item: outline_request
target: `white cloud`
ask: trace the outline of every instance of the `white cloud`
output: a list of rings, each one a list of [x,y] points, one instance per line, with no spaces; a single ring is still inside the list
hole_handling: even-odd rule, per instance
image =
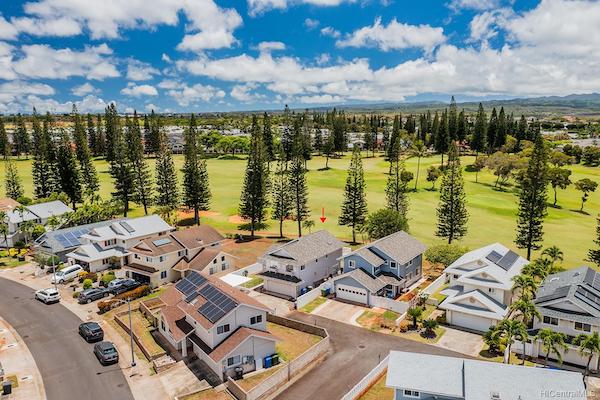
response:
[[[322,7],[337,6],[344,2],[353,2],[356,0],[247,0],[249,15],[254,16],[259,15],[270,10],[277,9],[282,10],[294,5],[305,4]]]
[[[120,37],[120,31],[124,29],[150,29],[160,25],[176,26],[180,21],[180,14],[187,18],[186,34],[178,48],[182,50],[193,50],[214,49],[231,46],[236,42],[232,32],[243,23],[235,8],[220,8],[213,0],[114,0],[92,1],[70,0],[39,0],[26,3],[24,7],[25,13],[36,20],[31,24],[48,27],[47,31],[52,32],[49,27],[56,21],[63,21],[62,25],[53,28],[55,32],[63,28],[63,35],[67,33],[76,34],[80,33],[82,27],[86,27],[93,39],[114,39]]]
[[[170,64],[171,62],[172,64],[172,61],[170,57],[165,53],[163,53],[161,57],[161,60],[165,62]]]
[[[331,58],[330,54],[326,53],[323,53],[316,57],[315,61],[317,65],[323,65],[329,63],[331,60]]]
[[[455,11],[459,11],[463,9],[468,9],[481,11],[496,8],[500,6],[500,0],[451,0],[448,5],[449,8]]]
[[[230,94],[232,98],[244,102],[249,102],[254,101],[265,98],[265,96],[261,94],[254,92],[259,86],[259,85],[253,82],[241,85],[235,85],[232,89]]]
[[[67,17],[60,17],[53,19],[44,19],[36,18],[22,17],[20,18],[11,18],[11,23],[19,33],[24,33],[35,36],[48,36],[61,37],[77,35],[81,33],[81,25],[76,21]]]
[[[304,25],[308,30],[312,30],[316,28],[320,25],[320,21],[314,19],[308,18],[307,17],[304,21]]]
[[[159,91],[153,86],[145,84],[139,85],[133,84],[135,83],[130,82],[127,86],[119,92],[124,95],[133,97],[152,96],[157,96]]]
[[[16,39],[18,33],[17,29],[0,14],[0,39],[5,40],[9,40]]]
[[[130,59],[127,66],[127,79],[134,81],[143,81],[148,80],[153,78],[153,76],[160,73],[159,70],[153,67],[149,64],[138,61],[139,60]]]
[[[285,50],[286,47],[284,43],[276,41],[269,41],[265,42],[261,42],[258,46],[258,50],[262,53],[263,52],[268,52],[280,50]]]
[[[151,112],[153,109],[156,112],[160,110],[160,107],[152,103],[149,103],[145,105],[145,109],[147,112]]]
[[[77,86],[76,86],[71,89],[72,94],[79,97],[82,97],[89,94],[95,93],[99,93],[100,91],[91,84],[87,82],[81,85]]]
[[[100,80],[120,76],[111,58],[112,50],[105,44],[94,46],[87,46],[81,51],[73,50],[68,48],[60,49],[55,49],[47,45],[39,45],[26,45],[21,47],[22,57],[12,61],[12,68],[18,75],[29,78],[65,79],[75,76],[83,76],[93,80]]]
[[[173,98],[180,106],[185,107],[200,100],[206,102],[216,99],[221,99],[225,97],[225,92],[218,88],[208,85],[197,84],[190,86],[184,84],[180,84],[177,89],[172,89],[167,91],[167,94]]]
[[[425,25],[411,25],[399,22],[393,18],[387,26],[381,25],[381,18],[377,18],[372,26],[367,26],[359,29],[348,35],[343,39],[336,41],[337,47],[376,47],[384,51],[405,49],[410,48],[420,48],[427,52],[431,52],[435,47],[445,42],[446,39],[442,28]]]
[[[0,42],[0,79],[11,80],[16,78],[17,76],[12,67],[14,47],[5,42]]]
[[[183,85],[179,82],[175,80],[170,79],[166,79],[166,80],[161,81],[158,85],[159,88],[164,89],[177,89],[182,87]]]
[[[330,26],[329,26],[322,28],[320,31],[321,35],[330,37],[335,38],[339,38],[341,35],[341,33],[337,30]]]

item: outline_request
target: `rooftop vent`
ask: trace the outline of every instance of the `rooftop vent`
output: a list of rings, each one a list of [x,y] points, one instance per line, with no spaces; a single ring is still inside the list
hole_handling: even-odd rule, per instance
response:
[[[499,400],[501,399],[500,394],[499,392],[491,392],[490,395],[490,399],[493,400]]]

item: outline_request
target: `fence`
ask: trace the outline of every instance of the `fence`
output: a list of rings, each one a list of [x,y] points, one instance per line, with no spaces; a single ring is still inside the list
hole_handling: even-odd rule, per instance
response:
[[[354,400],[358,398],[368,390],[385,372],[387,368],[389,359],[389,354],[372,370],[360,381],[348,392],[343,396],[341,400]]]
[[[133,337],[134,341],[138,347],[149,361],[152,361],[165,355],[166,355],[166,351],[162,351],[154,354],[149,350],[145,346],[141,338],[133,331]],[[121,319],[128,315],[127,311],[117,313],[114,317],[115,322],[129,335],[130,335],[128,320],[128,317],[126,322]],[[138,311],[140,309],[136,308],[131,310],[133,312]]]
[[[312,368],[309,364],[313,363],[318,360],[329,351],[330,345],[329,337],[325,329],[293,320],[268,314],[267,320],[284,326],[321,336],[323,339],[311,347],[295,359],[274,368],[280,368],[278,370],[251,389],[246,391],[232,379],[229,377],[226,383],[229,390],[239,400],[255,400],[263,398],[266,399],[286,388],[297,379]]]
[[[250,265],[232,272],[234,274],[247,277],[247,276],[261,272],[263,270],[263,266],[259,263],[255,263]]]
[[[422,292],[427,294],[430,295],[434,294],[437,290],[445,284],[446,277],[445,274],[442,274],[429,285],[425,288],[424,288]]]
[[[397,301],[389,298],[378,296],[371,296],[370,299],[371,306],[375,307],[384,308],[396,312],[400,314],[404,314],[410,307],[412,303],[401,301]]]
[[[333,282],[330,280],[322,283],[322,284],[308,292],[296,298],[296,308],[299,309],[305,306],[320,296],[323,289],[328,289],[333,290]]]

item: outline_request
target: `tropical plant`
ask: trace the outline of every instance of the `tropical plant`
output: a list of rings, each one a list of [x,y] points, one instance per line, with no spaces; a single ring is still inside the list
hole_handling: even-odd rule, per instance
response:
[[[544,258],[539,258],[535,260],[524,266],[521,272],[522,274],[526,274],[532,276],[536,282],[540,282],[544,279],[550,274],[551,268],[551,260]]]
[[[588,376],[590,369],[590,364],[595,354],[600,356],[600,335],[597,331],[593,333],[588,335],[584,334],[580,334],[573,340],[573,344],[579,346],[579,353],[583,356],[588,358],[584,375],[584,378]]]
[[[544,361],[544,366],[547,366],[549,357],[553,352],[556,356],[560,363],[562,363],[562,357],[561,350],[563,351],[567,349],[565,342],[567,337],[562,333],[553,331],[554,330],[547,328],[543,328],[545,329],[540,329],[534,339],[540,340],[544,349],[546,353]]]
[[[504,341],[506,346],[505,348],[503,360],[504,363],[510,363],[510,351],[513,344],[516,339],[526,340],[528,336],[527,330],[525,325],[521,321],[505,319],[498,324],[497,329],[494,333],[497,337]]]
[[[550,258],[551,262],[550,268],[552,272],[551,271],[552,274],[555,270],[555,263],[558,261],[562,262],[564,259],[564,253],[556,246],[552,246],[543,250],[542,255]]]
[[[518,290],[520,297],[526,296],[531,297],[537,290],[538,284],[532,276],[524,272],[521,274],[513,277],[513,286],[511,290],[514,295]]]
[[[413,319],[412,320],[413,324],[413,329],[416,330],[418,321],[422,316],[424,310],[420,307],[412,307],[407,310],[407,316],[408,316]]]
[[[488,346],[488,351],[493,355],[500,353],[500,348],[502,344],[499,335],[495,332],[497,332],[497,326],[492,326],[484,333],[483,338],[484,343]]]
[[[425,319],[422,324],[424,329],[425,329],[425,336],[428,337],[435,337],[436,333],[434,332],[438,325],[438,322],[434,319]]]

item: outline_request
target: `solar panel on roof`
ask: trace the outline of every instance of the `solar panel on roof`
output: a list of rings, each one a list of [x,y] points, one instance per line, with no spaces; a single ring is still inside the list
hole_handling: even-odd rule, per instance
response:
[[[135,231],[135,229],[129,224],[125,221],[121,221],[119,224],[128,232],[131,233]]]
[[[189,303],[193,301],[199,294],[199,292],[195,290],[193,292],[188,295],[185,299],[186,302]]]
[[[206,283],[206,278],[196,271],[192,271],[185,277],[191,282],[198,287],[204,283],[205,281]]]
[[[196,290],[196,286],[191,283],[190,281],[185,278],[176,283],[176,287],[178,290],[186,296],[190,295],[192,292]]]
[[[505,270],[509,270],[514,264],[518,258],[520,256],[511,250],[509,250],[500,260],[496,262],[496,264]]]
[[[208,301],[197,310],[210,321],[214,323],[227,314],[237,306],[237,302],[221,291],[210,284],[202,287],[198,293]]]
[[[554,293],[544,296],[539,297],[534,301],[537,303],[541,303],[561,298],[567,295],[570,289],[570,287],[568,286],[564,286],[559,288],[554,291]]]
[[[580,286],[575,292],[575,296],[593,308],[599,311],[600,311],[600,297],[599,297]]]
[[[171,243],[171,240],[167,238],[163,238],[161,239],[160,239],[153,241],[153,244],[158,247],[164,245]]]
[[[485,258],[494,263],[495,263],[502,258],[502,255],[495,251],[491,251]]]
[[[201,314],[211,322],[214,323],[221,319],[226,313],[222,310],[213,304],[208,302],[202,305],[198,310]]]
[[[586,283],[595,289],[600,290],[600,273],[598,273],[592,269],[588,267],[584,281]]]

